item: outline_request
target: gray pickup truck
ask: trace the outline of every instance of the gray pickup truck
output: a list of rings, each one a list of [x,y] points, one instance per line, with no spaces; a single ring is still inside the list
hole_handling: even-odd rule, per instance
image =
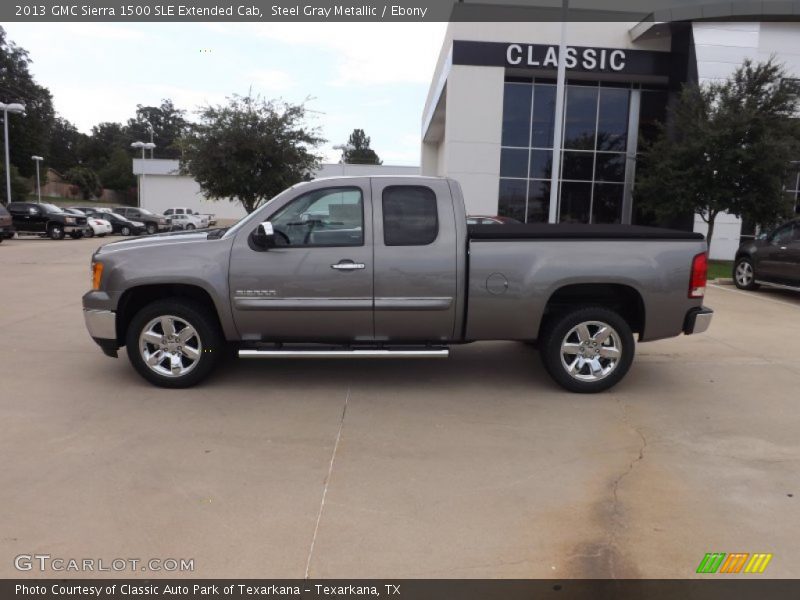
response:
[[[562,387],[575,392],[597,392],[611,387],[627,373],[634,355],[634,333],[640,342],[701,332],[708,328],[713,312],[702,305],[706,281],[706,244],[701,234],[621,225],[468,225],[461,189],[456,181],[444,178],[388,176],[320,179],[292,186],[229,229],[159,235],[107,244],[96,251],[92,260],[92,289],[82,297],[88,332],[107,355],[115,357],[123,344],[135,369],[148,381],[163,387],[188,387],[208,376],[220,356],[232,347],[243,358],[415,358],[448,356],[450,345],[486,340],[517,340],[538,343],[546,370]]]

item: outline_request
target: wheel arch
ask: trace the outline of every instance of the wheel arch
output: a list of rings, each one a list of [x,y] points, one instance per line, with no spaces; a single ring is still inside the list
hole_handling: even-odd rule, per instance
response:
[[[117,304],[116,331],[117,341],[120,345],[124,345],[128,328],[134,316],[143,306],[159,300],[172,299],[182,299],[189,300],[207,310],[223,334],[225,330],[221,322],[217,308],[210,293],[199,285],[178,283],[144,284],[127,289],[120,298]]]
[[[628,324],[633,332],[643,336],[646,322],[646,313],[645,306],[641,293],[632,286],[619,283],[576,283],[562,286],[555,290],[550,296],[545,305],[539,329],[540,338],[548,323],[555,317],[563,314],[569,310],[585,306],[597,306],[610,309],[618,313]]]

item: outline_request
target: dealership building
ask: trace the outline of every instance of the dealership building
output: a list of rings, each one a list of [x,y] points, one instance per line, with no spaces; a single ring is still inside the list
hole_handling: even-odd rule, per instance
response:
[[[632,22],[568,22],[563,29],[561,22],[453,22],[449,24],[422,115],[421,173],[448,176],[461,182],[469,214],[504,215],[526,222],[649,223],[647,215],[637,206],[633,192],[638,149],[656,133],[656,123],[667,118],[667,110],[683,83],[727,78],[746,58],[763,61],[774,55],[794,78],[800,78],[800,22],[768,20],[758,15],[742,15],[734,21],[723,16],[707,21],[677,12]],[[732,258],[743,231],[740,219],[728,214],[718,216],[710,255],[715,258]],[[557,66],[562,33],[566,50],[566,77],[562,105],[557,102]],[[705,223],[695,215],[671,224],[705,232]],[[798,202],[798,173],[786,183],[786,193]],[[561,145],[556,134],[556,118],[560,113]],[[557,174],[551,166],[560,162]]]

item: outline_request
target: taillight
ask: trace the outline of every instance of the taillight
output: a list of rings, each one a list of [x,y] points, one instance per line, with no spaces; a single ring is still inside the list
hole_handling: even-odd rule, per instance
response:
[[[103,263],[99,262],[92,262],[92,290],[99,290],[103,271]]]
[[[690,281],[688,295],[689,298],[700,298],[704,297],[707,280],[707,270],[708,266],[707,255],[705,252],[696,255],[693,259],[692,264]]]

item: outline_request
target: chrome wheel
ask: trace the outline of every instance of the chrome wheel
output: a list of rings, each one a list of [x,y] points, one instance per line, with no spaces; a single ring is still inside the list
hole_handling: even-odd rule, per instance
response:
[[[192,371],[198,363],[202,354],[202,343],[196,330],[187,320],[171,315],[165,315],[151,319],[143,329],[139,337],[139,349],[142,359],[149,369],[160,375],[168,377],[181,377]]]
[[[754,277],[752,265],[747,261],[741,261],[736,267],[735,275],[737,283],[742,287],[748,287],[753,283]]]
[[[605,379],[615,370],[622,356],[622,347],[621,338],[617,331],[606,323],[599,321],[586,321],[579,324],[569,330],[562,340],[560,351],[562,365],[567,373],[573,378],[580,381],[593,382]]]

